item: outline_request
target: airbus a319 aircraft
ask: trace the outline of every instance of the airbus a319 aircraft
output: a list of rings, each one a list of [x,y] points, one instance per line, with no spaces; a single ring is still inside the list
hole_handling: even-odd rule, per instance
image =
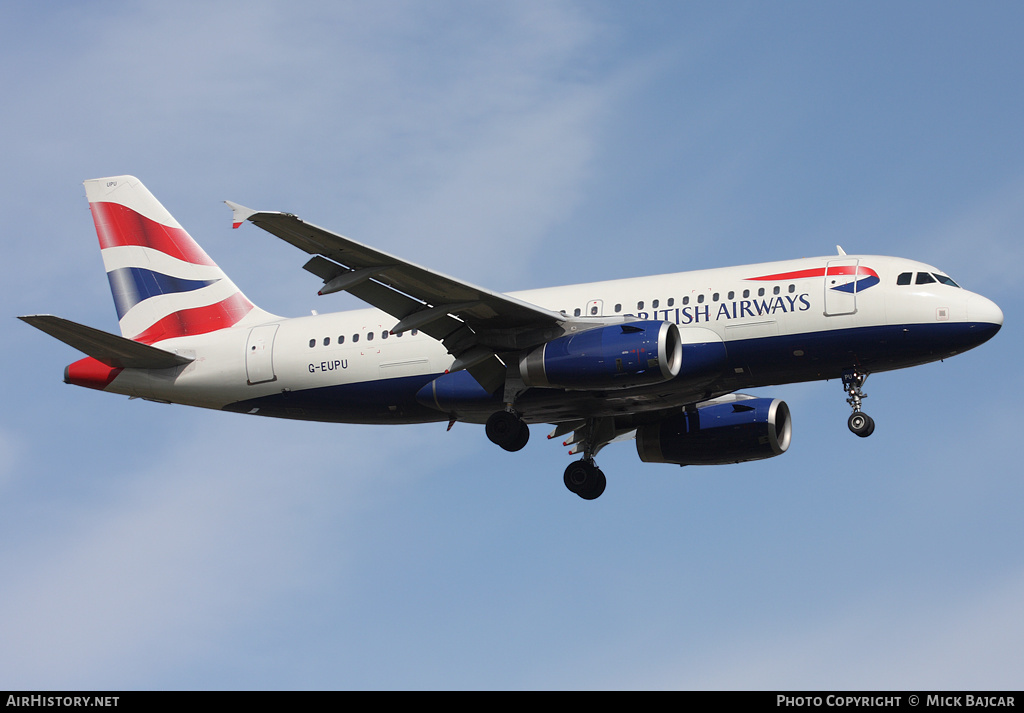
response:
[[[936,267],[894,257],[838,254],[830,256],[575,285],[508,294],[491,291],[414,264],[283,213],[255,211],[229,201],[235,228],[248,221],[313,256],[303,266],[323,282],[319,295],[347,291],[369,304],[369,309],[285,319],[256,308],[136,177],[118,176],[84,182],[119,320],[121,337],[46,314],[20,318],[88,355],[65,368],[65,383],[146,399],[263,416],[345,423],[402,424],[436,422],[485,424],[487,438],[509,452],[526,446],[529,423],[547,423],[579,459],[565,468],[564,485],[588,501],[602,495],[607,481],[594,459],[606,444],[633,438],[641,461],[687,465],[727,464],[776,457],[788,449],[794,427],[785,401],[739,394],[739,390],[793,382],[840,378],[852,411],[847,425],[857,436],[870,436],[875,422],[861,409],[867,375],[945,359],[984,343],[999,331],[1004,315],[994,302],[961,288]]]

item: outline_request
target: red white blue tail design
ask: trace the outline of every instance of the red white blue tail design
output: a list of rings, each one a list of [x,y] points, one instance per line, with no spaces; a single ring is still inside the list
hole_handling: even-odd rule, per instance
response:
[[[129,175],[84,181],[123,337],[150,344],[172,338],[206,333],[234,326],[242,322],[261,322],[274,317],[255,307],[137,178]]]

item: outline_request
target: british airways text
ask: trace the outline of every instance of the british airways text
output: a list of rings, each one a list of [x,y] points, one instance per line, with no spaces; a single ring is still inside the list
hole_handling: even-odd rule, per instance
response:
[[[746,318],[809,310],[811,306],[808,292],[797,295],[787,295],[761,299],[748,299],[717,304],[702,304],[655,310],[651,312],[638,312],[637,317],[641,319],[659,319],[665,321],[672,321],[680,325],[685,325]]]

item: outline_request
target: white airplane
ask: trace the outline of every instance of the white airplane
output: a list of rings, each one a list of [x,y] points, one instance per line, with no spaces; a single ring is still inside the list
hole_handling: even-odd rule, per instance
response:
[[[488,439],[510,452],[526,446],[530,422],[554,424],[549,438],[562,437],[581,458],[564,470],[565,487],[586,500],[601,496],[607,482],[594,457],[609,442],[634,438],[642,461],[680,464],[726,464],[773,457],[788,450],[793,429],[788,406],[782,400],[741,395],[739,389],[823,379],[841,379],[852,412],[847,426],[860,437],[871,435],[875,422],[860,408],[867,375],[945,359],[984,343],[1000,330],[1004,314],[991,300],[963,289],[941,271],[916,261],[884,256],[837,255],[500,294],[424,268],[280,212],[254,211],[230,202],[235,227],[250,222],[312,255],[304,267],[323,281],[320,295],[347,290],[373,308],[288,319],[266,312],[252,304],[137,178],[121,175],[84,182],[119,320],[121,337],[46,314],[20,318],[89,356],[66,366],[64,382],[144,399],[264,416],[332,422],[398,424],[459,421],[485,424]]]

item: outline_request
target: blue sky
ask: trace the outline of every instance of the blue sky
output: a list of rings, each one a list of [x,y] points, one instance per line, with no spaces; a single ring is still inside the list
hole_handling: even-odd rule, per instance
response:
[[[1024,12],[1017,3],[815,3],[397,2],[75,3],[6,7],[0,27],[5,231],[3,416],[0,425],[0,688],[546,688],[1019,689],[1024,651],[1024,487],[1018,466],[1020,265],[1024,256],[1024,52],[1019,41]],[[571,458],[537,426],[525,451],[507,455],[474,426],[373,427],[292,423],[134,401],[61,384],[62,370],[78,353],[13,319],[16,314],[52,313],[107,330],[118,326],[80,181],[124,173],[137,174],[255,303],[288,317],[358,306],[344,294],[320,298],[300,252],[255,229],[232,231],[224,198],[268,210],[284,210],[479,285],[509,290],[833,253],[893,254],[929,262],[1001,305],[1007,324],[991,343],[947,362],[871,377],[865,388],[877,432],[864,441],[846,431],[847,406],[838,382],[780,386],[758,392],[787,399],[794,415],[794,442],[784,457],[710,469],[640,464],[632,444],[614,444],[600,454],[609,489],[592,504],[568,494],[559,477]]]

